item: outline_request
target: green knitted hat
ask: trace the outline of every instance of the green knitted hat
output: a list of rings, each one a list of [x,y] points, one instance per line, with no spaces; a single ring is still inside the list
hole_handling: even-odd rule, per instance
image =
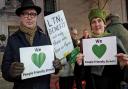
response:
[[[100,18],[105,22],[107,22],[105,20],[106,16],[107,16],[105,11],[101,9],[92,9],[89,14],[88,17],[90,21],[90,23],[92,19],[97,17]]]

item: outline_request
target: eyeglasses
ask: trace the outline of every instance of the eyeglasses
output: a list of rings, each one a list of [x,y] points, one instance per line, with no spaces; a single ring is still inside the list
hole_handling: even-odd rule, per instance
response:
[[[28,13],[29,12],[24,12],[20,14],[22,15],[26,18],[28,18],[30,16],[32,18],[33,18],[37,16],[37,13],[32,13],[34,12]]]

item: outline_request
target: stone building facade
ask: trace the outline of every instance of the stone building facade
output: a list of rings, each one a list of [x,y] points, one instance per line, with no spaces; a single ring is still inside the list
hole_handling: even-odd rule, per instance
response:
[[[81,35],[82,30],[85,28],[89,28],[88,13],[91,10],[89,9],[96,8],[97,8],[97,4],[96,4],[98,0],[57,0],[57,8],[58,10],[63,9],[65,13],[66,19],[67,17],[68,25],[71,26],[76,27],[79,31]],[[128,0],[108,0],[107,5],[105,7],[106,10],[109,14],[110,12],[113,13],[119,14],[119,15],[121,19],[122,23],[127,22],[127,16],[126,1]],[[100,2],[100,6],[103,7],[103,6],[106,2],[106,0],[99,0]]]
[[[54,12],[56,11],[63,10],[65,14],[66,19],[68,23],[69,28],[70,26],[74,27],[79,30],[79,32],[81,35],[82,30],[85,28],[89,28],[88,14],[89,10],[93,8],[97,8],[97,2],[98,0],[33,0],[37,5],[41,6],[42,10],[43,9],[41,14],[40,15],[38,19],[38,25],[44,29],[44,20],[43,16]],[[0,0],[0,34],[4,34],[8,37],[10,35],[16,30],[18,29],[19,24],[18,17],[14,14],[15,10],[19,5],[20,7],[20,2],[18,2],[22,0]],[[127,22],[127,10],[126,1],[128,0],[108,0],[107,5],[106,3],[105,9],[106,9],[108,13],[116,13],[120,15],[122,23],[123,22]],[[106,0],[99,0],[100,1],[100,5],[103,6],[105,4]]]

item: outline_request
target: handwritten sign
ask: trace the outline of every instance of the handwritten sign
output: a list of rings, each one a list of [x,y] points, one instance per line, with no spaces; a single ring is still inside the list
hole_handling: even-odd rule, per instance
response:
[[[83,54],[85,55],[84,60],[84,64],[85,66],[92,65],[116,65],[117,63],[117,58],[115,57],[117,53],[117,48],[116,37],[114,36],[109,37],[95,38],[87,39],[83,39]]]
[[[21,77],[23,78],[21,79],[25,79],[39,76],[50,74],[55,72],[54,68],[52,63],[54,59],[54,55],[53,46],[49,45],[45,46],[41,46],[31,47],[26,47],[20,48],[20,61],[24,64],[25,70],[23,72]]]
[[[59,11],[50,15],[46,16],[45,15],[45,19],[44,17],[48,33],[50,37],[51,42],[54,47],[54,51],[57,58],[61,59],[64,58],[64,55],[71,52],[73,49],[74,48],[73,45],[69,31],[65,17],[63,11],[61,11],[63,10]]]

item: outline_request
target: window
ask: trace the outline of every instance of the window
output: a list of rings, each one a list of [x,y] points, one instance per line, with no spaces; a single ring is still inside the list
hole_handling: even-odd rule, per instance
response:
[[[10,36],[11,35],[19,29],[19,26],[8,26],[8,36]]]
[[[126,7],[127,19],[128,21],[128,0],[126,0]]]
[[[55,12],[56,10],[56,1],[54,0],[44,0],[44,14],[45,16]]]

